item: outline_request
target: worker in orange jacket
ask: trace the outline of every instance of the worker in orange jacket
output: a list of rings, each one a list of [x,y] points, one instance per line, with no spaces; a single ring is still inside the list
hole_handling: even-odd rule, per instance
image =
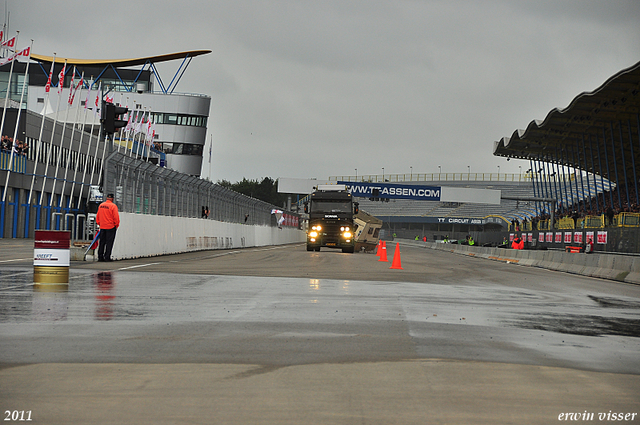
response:
[[[100,204],[96,216],[96,222],[100,228],[100,242],[98,250],[98,261],[112,261],[111,256],[112,250],[116,235],[116,231],[120,224],[118,208],[114,202],[113,204],[114,194],[108,194],[106,201]]]
[[[524,250],[524,241],[519,237],[517,237],[513,240],[512,245],[512,249]]]

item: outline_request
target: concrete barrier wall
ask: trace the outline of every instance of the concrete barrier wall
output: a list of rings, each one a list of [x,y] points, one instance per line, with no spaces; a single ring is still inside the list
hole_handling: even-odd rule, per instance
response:
[[[153,256],[209,249],[225,249],[277,245],[303,242],[307,240],[305,232],[295,228],[262,226],[254,226],[194,218],[176,217],[120,213],[121,224],[117,232],[112,255],[113,259],[122,259]]]
[[[628,283],[640,284],[640,256],[601,253],[595,252],[591,254],[579,253],[569,253],[552,250],[517,250],[500,248],[471,246],[441,243],[402,240],[403,244],[418,246],[497,261],[507,262],[594,277],[620,281]]]

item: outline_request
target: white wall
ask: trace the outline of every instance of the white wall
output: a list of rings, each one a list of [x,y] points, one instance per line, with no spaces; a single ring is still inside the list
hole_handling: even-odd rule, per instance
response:
[[[113,259],[121,259],[152,256],[208,249],[224,249],[276,245],[305,242],[306,238],[305,232],[294,228],[261,226],[252,226],[235,223],[228,223],[204,219],[147,215],[128,213],[120,213],[121,224],[117,232],[112,255]]]

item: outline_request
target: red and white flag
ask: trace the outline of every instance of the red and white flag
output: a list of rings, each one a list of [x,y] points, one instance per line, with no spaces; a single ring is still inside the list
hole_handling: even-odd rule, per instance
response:
[[[1,58],[0,61],[0,66],[2,66],[14,60],[19,56],[28,56],[30,51],[30,47],[27,48],[21,51],[13,53],[13,54],[5,58]]]
[[[101,107],[99,103],[100,101],[101,86],[101,82],[100,81],[99,86],[96,94],[96,98],[94,104],[94,113],[97,115],[99,113],[100,107]]]
[[[8,49],[14,50],[15,48],[16,36],[14,36],[14,37],[3,42],[2,41],[1,47],[10,48]]]
[[[45,86],[45,92],[48,93],[50,92],[52,76],[53,70],[54,70],[55,58],[54,59],[52,62],[50,71],[47,82]]]
[[[74,70],[73,70],[71,79],[70,84],[70,89],[68,103],[70,105],[72,105],[73,101],[73,92],[76,69],[74,65]]]
[[[92,91],[93,84],[90,84],[88,91],[87,89],[87,94],[86,96],[84,108],[87,109],[89,108],[91,91]]]
[[[22,51],[18,53],[18,56],[21,56],[29,58],[30,56],[30,48],[32,47],[28,47],[22,50]]]
[[[62,69],[59,74],[58,90],[58,94],[60,94],[61,93],[63,88],[65,75],[66,71],[66,60],[64,65]]]
[[[83,84],[83,76],[81,76],[81,78],[77,85],[76,85],[74,89],[73,84],[73,78],[72,80],[70,88],[70,93],[69,104],[72,105],[74,101],[77,91]],[[75,70],[74,68],[74,72],[75,74]]]

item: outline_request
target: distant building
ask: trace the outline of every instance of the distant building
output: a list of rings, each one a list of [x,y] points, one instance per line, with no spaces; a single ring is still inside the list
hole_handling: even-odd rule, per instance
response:
[[[192,58],[211,52],[207,50],[201,50],[132,59],[112,60],[95,60],[67,59],[66,69],[63,87],[67,88],[59,99],[57,94],[58,76],[64,64],[65,58],[56,57],[49,99],[45,106],[45,88],[53,57],[32,54],[28,78],[28,86],[22,106],[28,110],[52,119],[56,116],[59,123],[82,123],[85,115],[77,112],[84,107],[86,91],[72,109],[67,112],[68,89],[75,68],[75,81],[76,85],[84,71],[85,89],[92,80],[95,91],[101,82],[103,91],[114,98],[114,103],[126,106],[132,111],[150,113],[155,123],[154,147],[149,156],[162,159],[162,165],[183,173],[196,176],[200,175],[211,97],[203,94],[188,94],[175,92],[175,88]],[[18,107],[26,67],[26,63],[15,62],[10,89],[10,107]],[[155,63],[182,60],[182,64],[167,87],[157,71]],[[0,93],[5,96],[10,64],[0,67]],[[94,135],[99,131],[99,117],[89,116],[85,123],[85,130],[89,130],[93,121]]]

